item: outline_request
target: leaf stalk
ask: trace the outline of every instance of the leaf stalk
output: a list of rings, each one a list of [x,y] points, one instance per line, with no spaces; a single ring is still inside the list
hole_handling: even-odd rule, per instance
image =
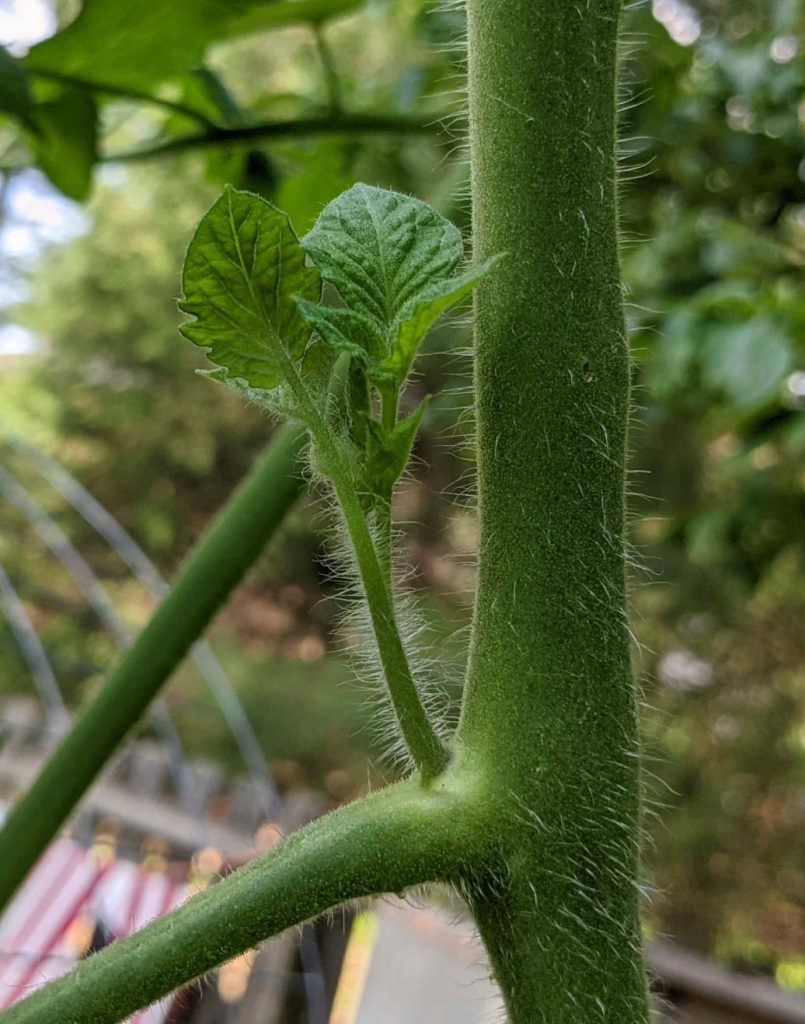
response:
[[[334,488],[349,533],[367,602],[388,692],[404,739],[415,764],[426,781],[432,780],[444,770],[449,760],[449,753],[437,734],[425,711],[397,625],[390,571],[390,551],[385,550],[385,532],[381,541],[383,555],[379,554],[354,482],[352,468],[291,361],[280,344],[278,348],[285,378],[316,446],[324,469]],[[391,528],[389,506],[388,517],[388,534]]]

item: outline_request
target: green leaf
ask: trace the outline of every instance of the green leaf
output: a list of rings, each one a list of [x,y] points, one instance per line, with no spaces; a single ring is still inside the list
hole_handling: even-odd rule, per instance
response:
[[[414,304],[406,313],[407,318],[401,319],[396,340],[385,364],[395,379],[404,379],[408,374],[419,346],[432,325],[446,312],[472,291],[482,278],[486,276],[501,257],[494,257],[483,264],[469,269],[459,276],[425,287]]]
[[[381,424],[366,416],[365,481],[366,492],[389,499],[396,482],[404,471],[408,463],[415,438],[430,398],[426,397],[412,414],[397,424],[392,431],[384,431]]]
[[[253,389],[274,388],[284,380],[282,365],[285,357],[297,361],[304,355],[311,330],[299,314],[293,294],[315,302],[320,295],[321,283],[317,269],[305,266],[305,254],[286,215],[260,197],[228,187],[202,220],[190,244],[184,265],[183,280],[184,299],[179,307],[196,319],[179,328],[190,341],[208,351],[209,358],[225,371],[213,374],[220,380],[240,379]]]
[[[66,28],[33,48],[25,61],[31,70],[73,76],[98,85],[111,85],[117,88],[143,90],[198,66],[209,46],[227,37],[271,30],[295,23],[320,21],[358,6],[360,0],[199,0],[177,0],[167,3],[156,0],[84,0],[79,14]]]
[[[26,71],[22,63],[13,57],[4,47],[0,46],[0,111],[4,111],[12,115],[27,126],[32,127],[32,120],[31,115],[33,103]]]
[[[256,32],[263,32],[301,23],[320,23],[342,15],[360,6],[364,0],[275,0],[275,2],[258,4],[246,14],[233,20],[227,27],[225,33],[228,37],[244,35]]]
[[[38,165],[55,186],[67,196],[80,201],[88,196],[92,182],[92,171],[97,158],[97,114],[95,102],[90,94],[80,89],[63,88],[54,99],[34,105],[32,113],[34,132],[31,137],[31,145]]]
[[[146,89],[199,63],[208,46],[220,36],[224,25],[247,10],[250,5],[246,0],[194,0],[166,3],[155,0],[85,0],[78,15],[65,29],[33,48],[26,59],[28,69],[78,77],[96,84],[108,84],[121,88]]]
[[[302,243],[325,280],[336,286],[347,310],[313,311],[303,305],[303,314],[330,345],[351,351],[361,350],[372,382],[394,381],[401,386],[417,349],[434,320],[464,296],[491,267],[491,263],[452,277],[463,257],[463,243],[459,230],[425,203],[399,193],[359,184],[329,203]]]
[[[243,378],[229,377],[225,369],[220,367],[207,370],[203,369],[195,370],[198,375],[222,385],[234,392],[247,402],[252,403],[282,418],[290,418],[305,422],[305,416],[298,408],[294,397],[284,385],[268,388],[252,387]],[[311,345],[311,350],[314,354],[309,360],[307,354],[303,361],[301,375],[314,399],[323,403],[328,400],[327,387],[332,369],[332,353],[327,354],[326,345]]]
[[[790,341],[784,325],[772,317],[760,316],[741,324],[718,324],[709,326],[705,335],[701,358],[703,379],[706,384],[716,390],[722,391],[736,408],[749,409],[760,406],[774,398],[780,391],[784,378],[794,365]]]
[[[347,352],[365,365],[369,365],[372,356],[381,357],[384,353],[383,338],[379,336],[374,322],[367,317],[350,309],[325,307],[297,298],[296,300],[301,314],[309,325],[314,328],[323,340],[336,351]]]
[[[322,137],[300,141],[289,147],[287,154],[292,166],[292,171],[284,176],[276,193],[276,204],[287,212],[300,231],[310,230],[325,205],[353,184],[354,178],[350,171],[352,162],[351,148],[353,144],[344,138]]]

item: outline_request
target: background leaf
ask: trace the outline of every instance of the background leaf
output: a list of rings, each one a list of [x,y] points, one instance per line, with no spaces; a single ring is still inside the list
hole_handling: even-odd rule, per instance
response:
[[[74,200],[84,200],[90,192],[93,168],[97,157],[97,112],[94,98],[84,90],[64,88],[53,99],[34,105],[32,119],[35,129],[31,144],[39,167],[57,188]]]
[[[780,391],[784,377],[792,368],[793,359],[789,340],[781,325],[768,317],[758,317],[743,324],[720,324],[711,326],[707,332],[702,357],[704,382],[716,390],[721,390],[734,405],[746,409],[767,402]]]
[[[203,218],[188,248],[183,275],[184,300],[179,307],[197,319],[180,327],[183,334],[195,344],[208,350],[210,359],[226,370],[226,377],[243,379],[251,388],[273,388],[284,380],[279,361],[280,345],[294,360],[302,356],[311,331],[299,314],[292,295],[300,295],[312,301],[319,299],[321,285],[318,271],[305,265],[305,254],[286,215],[258,196],[228,188]]]
[[[0,45],[0,110],[11,114],[27,125],[31,126],[32,99],[27,74],[24,65],[12,56],[4,47]]]
[[[225,23],[249,8],[248,0],[194,0],[190,2],[159,3],[154,0],[84,0],[80,13],[66,28],[33,48],[25,61],[31,70],[74,76],[96,84],[109,84],[121,88],[144,89],[199,63],[208,45],[219,36]]]
[[[231,22],[226,29],[226,36],[234,36],[275,29],[304,22],[319,23],[339,16],[359,7],[364,0],[276,0],[276,2],[258,4],[245,14]]]
[[[80,13],[66,28],[33,48],[25,62],[33,70],[72,76],[100,85],[107,84],[119,88],[144,89],[198,65],[209,46],[227,37],[267,31],[302,22],[319,22],[357,7],[362,0],[196,0],[189,2],[158,3],[154,0],[84,0]]]

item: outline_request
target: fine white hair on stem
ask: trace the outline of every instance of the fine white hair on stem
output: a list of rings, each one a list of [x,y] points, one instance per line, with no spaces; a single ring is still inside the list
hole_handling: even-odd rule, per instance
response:
[[[328,526],[327,534],[330,539],[328,562],[340,585],[337,600],[341,614],[341,646],[350,658],[356,683],[362,693],[365,704],[371,709],[369,728],[383,761],[399,771],[411,771],[413,763],[402,736],[386,683],[371,618],[352,547],[341,519],[341,512],[331,490],[323,487],[322,515]],[[413,569],[403,567],[395,556],[392,569],[396,622],[422,704],[438,735],[446,741],[456,723],[447,696],[450,686],[449,669],[435,656],[432,633],[415,594],[407,584]],[[398,540],[396,529],[392,541]]]

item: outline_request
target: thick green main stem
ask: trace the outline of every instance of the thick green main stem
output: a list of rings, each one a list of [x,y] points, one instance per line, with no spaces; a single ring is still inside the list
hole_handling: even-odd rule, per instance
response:
[[[15,806],[0,833],[0,910],[7,903],[22,879],[130,729],[135,724],[266,544],[301,491],[303,477],[300,456],[304,443],[304,433],[288,427],[280,432],[229,503],[190,559],[180,578],[105,686],[48,761],[31,788]]]
[[[476,325],[480,543],[475,630],[459,739],[500,787],[500,869],[495,890],[482,890],[471,900],[514,1024],[644,1024],[648,1020],[637,911],[639,796],[636,718],[626,614],[624,571],[624,468],[629,395],[629,366],[618,269],[615,167],[615,101],[619,0],[468,0],[471,152],[475,257],[479,262],[504,251],[509,259],[477,289]]]

